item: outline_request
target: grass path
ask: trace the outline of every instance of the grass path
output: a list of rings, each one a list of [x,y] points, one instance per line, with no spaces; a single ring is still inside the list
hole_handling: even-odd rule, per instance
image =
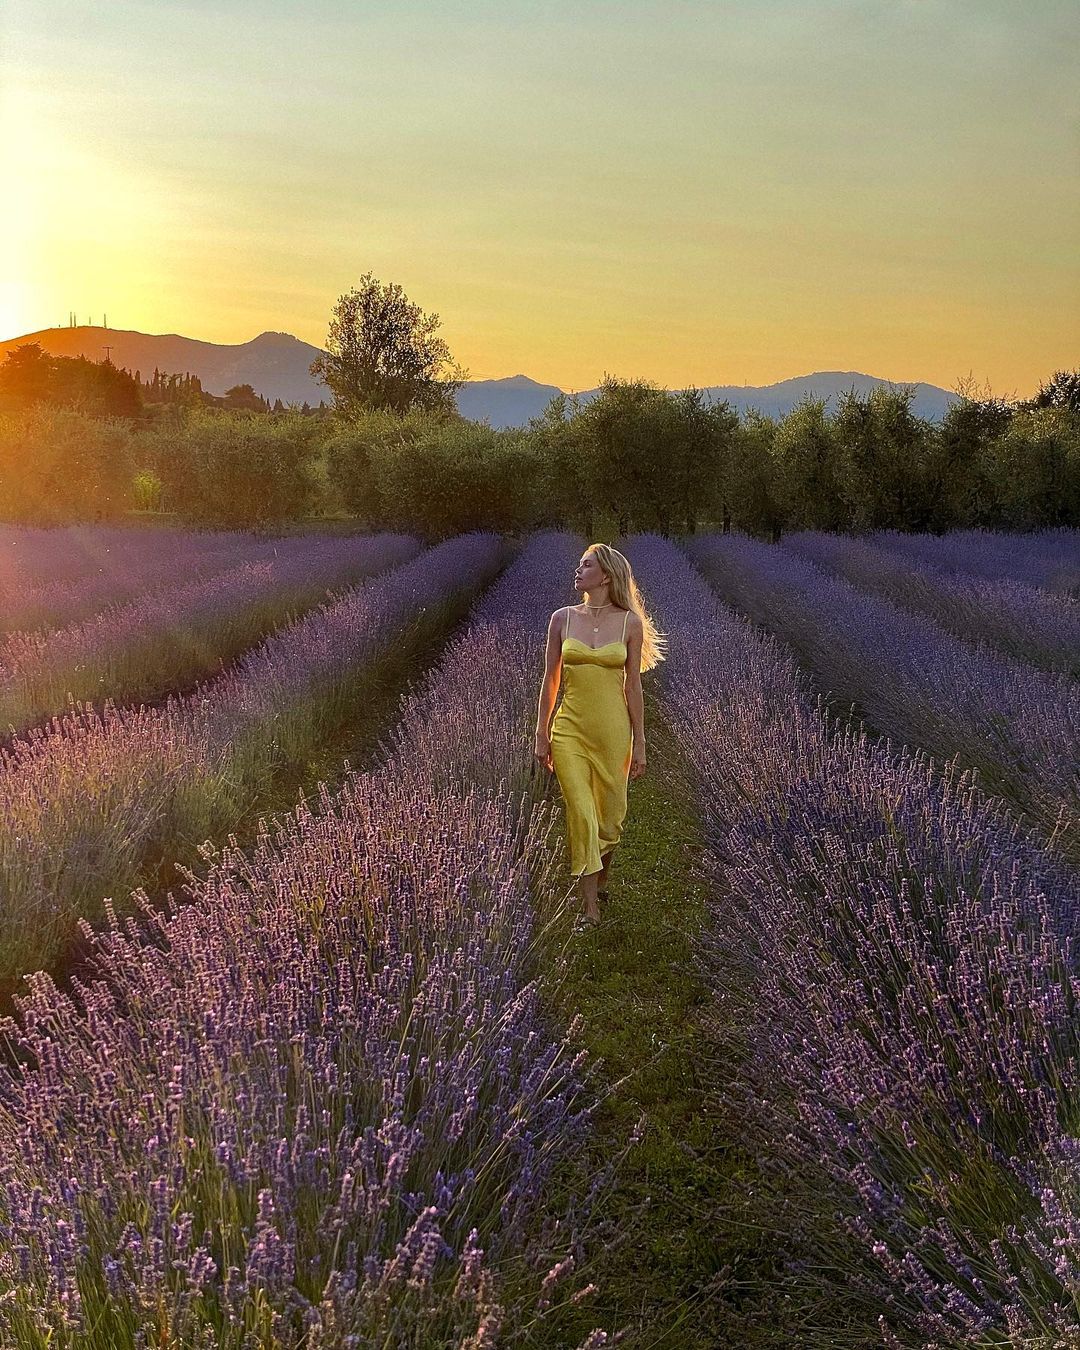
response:
[[[755,1169],[708,1106],[708,1083],[719,1070],[715,1042],[706,1037],[702,1023],[710,998],[693,964],[692,936],[706,918],[704,884],[692,872],[702,847],[688,771],[652,691],[645,691],[649,765],[645,778],[630,784],[627,822],[610,873],[610,895],[602,928],[570,939],[565,952],[564,1018],[580,1011],[586,1021],[581,1037],[591,1056],[603,1058],[602,1079],[611,1088],[596,1117],[595,1156],[583,1161],[587,1173],[624,1148],[641,1116],[646,1117],[642,1139],[627,1155],[604,1209],[608,1217],[629,1220],[627,1240],[595,1255],[589,1273],[601,1289],[567,1327],[567,1335],[582,1335],[595,1326],[630,1329],[624,1345],[640,1350],[708,1350],[751,1343],[739,1314],[740,1292],[768,1261],[761,1228],[746,1219],[743,1195]]]

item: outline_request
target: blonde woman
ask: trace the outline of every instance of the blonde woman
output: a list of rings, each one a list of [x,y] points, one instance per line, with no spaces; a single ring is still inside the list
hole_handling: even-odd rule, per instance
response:
[[[584,601],[557,610],[549,620],[544,678],[540,694],[534,756],[539,764],[557,777],[565,805],[571,865],[582,906],[581,922],[592,927],[600,921],[599,901],[607,899],[607,877],[612,853],[619,841],[626,812],[628,781],[640,778],[647,768],[641,674],[664,660],[664,640],[645,611],[628,559],[607,544],[593,543],[582,553],[573,582]],[[561,684],[564,692],[558,711],[551,717]]]

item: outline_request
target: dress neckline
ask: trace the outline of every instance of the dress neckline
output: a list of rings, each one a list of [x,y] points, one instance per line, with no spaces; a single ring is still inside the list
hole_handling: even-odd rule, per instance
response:
[[[624,610],[623,633],[619,640],[612,640],[607,643],[594,646],[583,640],[572,636],[567,633],[562,640],[564,645],[566,641],[574,641],[589,651],[598,651],[611,646],[623,646],[627,650],[625,638],[626,621],[630,610]],[[569,615],[572,607],[567,606],[567,615],[566,628],[569,629]]]
[[[576,642],[580,645],[591,651],[598,651],[609,646],[626,646],[622,640],[616,640],[594,647],[580,639],[571,636],[566,637],[562,640],[564,644],[569,641]]]

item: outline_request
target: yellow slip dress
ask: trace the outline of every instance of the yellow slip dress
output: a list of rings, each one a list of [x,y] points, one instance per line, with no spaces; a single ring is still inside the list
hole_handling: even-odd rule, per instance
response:
[[[564,799],[572,873],[577,876],[602,870],[601,855],[618,844],[627,808],[627,785],[632,753],[632,726],[624,692],[626,653],[625,639],[628,611],[624,614],[623,639],[594,647],[569,635],[562,640],[562,700],[551,725],[550,739],[552,763]],[[567,606],[564,632],[569,634],[570,610]]]

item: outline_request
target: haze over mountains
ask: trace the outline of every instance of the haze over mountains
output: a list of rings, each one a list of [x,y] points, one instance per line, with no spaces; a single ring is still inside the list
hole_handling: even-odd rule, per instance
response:
[[[172,334],[159,335],[95,326],[50,328],[0,342],[0,355],[24,343],[38,342],[49,354],[103,360],[108,346],[112,363],[140,373],[145,380],[155,368],[168,373],[197,375],[206,391],[221,396],[234,385],[249,384],[267,399],[314,406],[330,400],[329,391],[309,374],[309,366],[320,350],[288,333],[268,331],[243,344],[215,344]],[[854,387],[861,395],[878,385],[915,384],[912,409],[918,416],[937,422],[957,395],[929,383],[893,381],[856,372],[827,371],[790,378],[767,386],[721,385],[703,387],[702,393],[712,402],[724,400],[741,413],[752,406],[775,417],[786,415],[807,394],[826,399],[828,408],[834,408],[838,392]],[[524,426],[530,418],[540,414],[554,396],[566,391],[519,374],[504,379],[469,381],[457,396],[459,411],[468,418],[489,421],[492,427]],[[583,401],[595,395],[596,389],[576,392]]]

